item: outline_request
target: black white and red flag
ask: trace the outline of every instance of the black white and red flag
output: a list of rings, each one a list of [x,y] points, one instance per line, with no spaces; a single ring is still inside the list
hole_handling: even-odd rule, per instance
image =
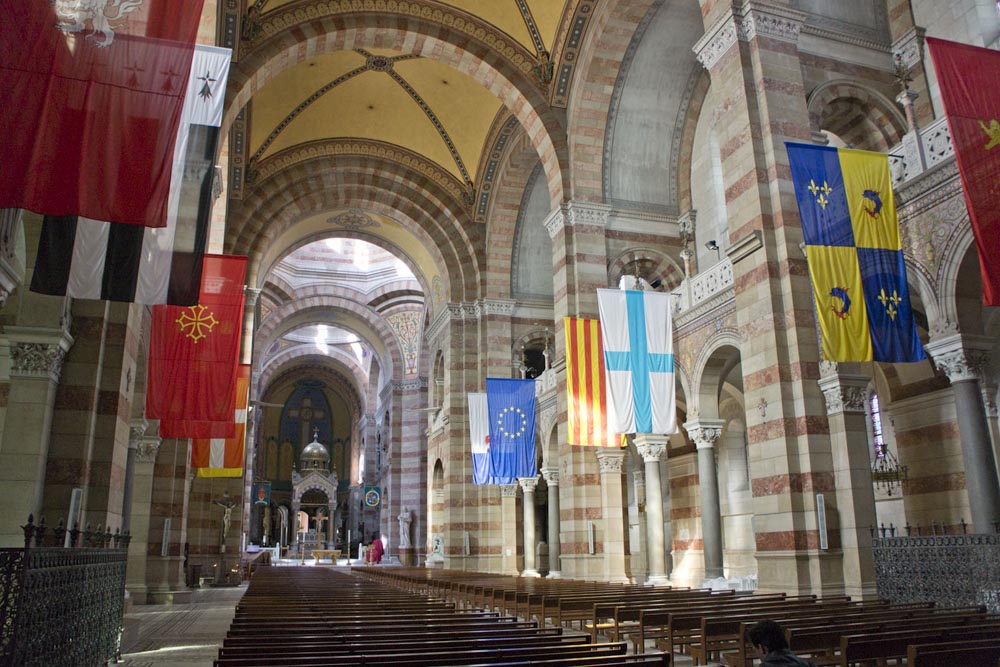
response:
[[[4,142],[4,167],[0,174],[0,208],[22,208],[50,216],[78,215],[97,220],[152,227],[165,227],[174,148],[204,0],[0,0],[0,133]]]

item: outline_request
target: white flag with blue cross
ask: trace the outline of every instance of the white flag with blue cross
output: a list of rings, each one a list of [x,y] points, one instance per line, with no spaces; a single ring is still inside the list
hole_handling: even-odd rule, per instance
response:
[[[643,433],[670,434],[676,432],[674,357],[672,347],[671,296],[667,293],[631,290],[597,289],[604,349],[607,385],[607,412],[609,431],[617,433]]]

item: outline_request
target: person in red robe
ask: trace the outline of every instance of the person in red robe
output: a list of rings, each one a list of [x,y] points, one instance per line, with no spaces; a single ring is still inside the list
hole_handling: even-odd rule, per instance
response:
[[[384,545],[380,537],[376,535],[373,540],[369,553],[369,559],[371,564],[379,564],[381,561],[384,554]]]

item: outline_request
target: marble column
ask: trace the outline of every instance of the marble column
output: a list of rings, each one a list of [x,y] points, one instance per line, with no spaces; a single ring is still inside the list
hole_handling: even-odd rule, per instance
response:
[[[952,384],[961,438],[966,484],[974,533],[992,533],[1000,520],[1000,486],[980,384],[981,371],[986,366],[992,339],[966,335],[953,335],[930,341],[925,347],[939,369],[947,375]]]
[[[628,558],[628,541],[625,487],[623,483],[623,468],[627,450],[614,448],[596,448],[596,454],[600,468],[601,482],[602,513],[604,527],[602,543],[604,560],[604,580],[613,583],[629,583],[631,579]]]
[[[3,446],[0,450],[0,482],[4,490],[4,511],[0,513],[0,547],[23,547],[23,533],[19,527],[33,513],[37,522],[40,518],[55,396],[65,356],[74,341],[65,330],[21,327],[6,327],[5,331],[10,347],[10,381]]]
[[[724,576],[721,514],[716,460],[714,447],[721,435],[724,421],[715,419],[700,419],[689,422],[684,425],[691,440],[695,442],[698,453],[698,466],[701,507],[702,538],[706,580]]]
[[[870,527],[876,525],[875,503],[871,471],[871,446],[869,441],[866,409],[869,380],[867,376],[838,372],[836,363],[822,362],[819,384],[826,402],[831,441],[835,491],[826,494],[835,500],[836,512],[828,516],[828,535],[837,530],[843,562],[841,582],[824,582],[825,587],[833,588],[842,582],[843,592],[855,598],[867,599],[876,596],[874,563]]]
[[[548,534],[549,560],[549,572],[546,578],[555,579],[561,578],[560,551],[560,511],[559,488],[559,472],[557,467],[547,467],[540,470],[547,484],[548,490]]]
[[[517,561],[517,484],[503,484],[499,487],[501,491],[501,513],[502,527],[501,532],[502,536],[501,545],[501,573],[515,576],[519,573]]]
[[[536,533],[535,508],[535,492],[538,482],[537,476],[528,478],[517,478],[523,492],[523,503],[522,507],[523,519],[524,565],[520,576],[527,577],[539,577],[536,561],[536,546],[537,542]]]
[[[660,463],[666,452],[669,436],[646,434],[635,435],[635,444],[645,466],[646,524],[647,542],[648,583],[654,585],[670,585],[669,574],[666,570],[662,487],[660,471]]]

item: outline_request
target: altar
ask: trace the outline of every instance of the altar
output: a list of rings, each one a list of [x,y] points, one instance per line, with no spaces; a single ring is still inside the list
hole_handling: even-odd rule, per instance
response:
[[[300,456],[302,471],[292,470],[292,514],[296,523],[295,542],[292,551],[302,559],[313,556],[314,552],[329,552],[335,545],[335,534],[338,480],[335,469],[330,469],[331,457],[326,447],[318,441],[318,432],[314,432],[314,440],[304,448]]]

